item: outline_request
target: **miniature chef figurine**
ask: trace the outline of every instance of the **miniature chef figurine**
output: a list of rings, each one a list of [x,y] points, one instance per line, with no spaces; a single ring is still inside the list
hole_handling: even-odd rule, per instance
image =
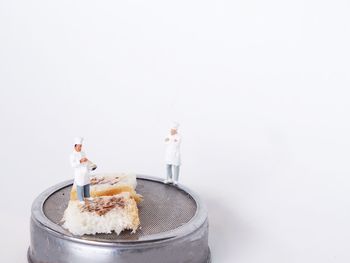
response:
[[[178,133],[178,129],[179,125],[177,122],[174,122],[170,130],[170,134],[165,138],[166,147],[166,151],[165,158],[167,174],[167,179],[163,181],[166,184],[172,183],[176,186],[178,183],[180,164],[181,166],[180,149],[181,138]],[[174,180],[173,177],[173,172],[174,174]]]
[[[73,153],[71,153],[70,157],[70,161],[72,166],[74,170],[75,177],[74,182],[77,188],[77,193],[80,203],[84,203],[84,198],[92,199],[90,196],[90,174],[89,176],[90,171],[94,170],[98,167],[86,158],[86,154],[82,150],[82,146],[83,138],[77,137],[74,141],[74,149]]]

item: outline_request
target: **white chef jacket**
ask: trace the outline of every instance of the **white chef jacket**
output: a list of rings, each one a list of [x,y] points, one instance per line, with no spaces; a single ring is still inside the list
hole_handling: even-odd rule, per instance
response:
[[[89,184],[90,182],[89,170],[88,167],[87,162],[81,163],[79,162],[82,158],[86,157],[85,153],[83,151],[79,152],[78,152],[74,150],[71,154],[70,157],[70,161],[71,165],[74,169],[74,173],[75,177],[74,179],[74,183],[79,186],[83,186]]]
[[[181,141],[181,137],[179,134],[171,135],[171,134],[166,137],[167,138],[170,140],[165,142],[166,146],[165,160],[166,164],[177,165],[181,165],[180,148]]]

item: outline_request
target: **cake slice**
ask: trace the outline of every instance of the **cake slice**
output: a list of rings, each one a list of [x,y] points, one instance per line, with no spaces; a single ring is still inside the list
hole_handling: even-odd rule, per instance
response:
[[[119,235],[123,230],[132,230],[132,234],[136,231],[140,224],[137,205],[135,201],[128,192],[124,192],[118,195],[108,196],[96,197],[91,200],[86,200],[84,204],[82,204],[76,200],[70,200],[62,218],[63,226],[65,228],[75,235],[93,234],[102,233],[110,233],[113,231]]]
[[[94,176],[90,178],[90,193],[91,197],[105,196],[109,196],[119,194],[123,192],[129,192],[132,198],[138,203],[142,200],[142,196],[136,193],[135,189],[137,184],[136,176],[135,174],[119,173],[114,174],[103,174]],[[73,185],[70,196],[70,200],[77,200],[77,194],[76,187],[77,186]]]

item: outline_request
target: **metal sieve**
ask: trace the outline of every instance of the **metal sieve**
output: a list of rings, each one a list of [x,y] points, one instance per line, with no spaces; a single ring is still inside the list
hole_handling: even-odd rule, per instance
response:
[[[62,227],[61,219],[68,204],[73,180],[67,181],[49,188],[37,197],[32,205],[31,228],[31,243],[28,252],[28,261],[34,263],[46,263],[81,262],[90,263],[95,262],[116,263],[137,262],[164,263],[201,263],[210,262],[210,252],[208,246],[208,226],[207,213],[205,208],[197,196],[187,188],[182,186],[175,187],[171,185],[164,185],[160,179],[138,175],[136,192],[144,196],[144,201],[138,204],[141,227],[133,234],[129,231],[124,231],[119,235],[113,234],[103,234],[75,236]]]

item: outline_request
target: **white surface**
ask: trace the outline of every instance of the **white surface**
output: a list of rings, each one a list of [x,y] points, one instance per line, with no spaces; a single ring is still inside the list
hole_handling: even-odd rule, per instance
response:
[[[127,171],[158,176],[164,176],[163,158],[164,152],[163,137],[172,119],[181,122],[183,164],[179,180],[200,194],[208,205],[210,216],[210,242],[214,262],[264,263],[313,262],[349,262],[350,216],[349,173],[350,146],[349,103],[349,45],[350,7],[348,1],[317,1],[313,0],[279,1],[194,1],[66,1],[36,1],[0,0],[0,152],[2,185],[0,242],[2,262],[25,262],[29,236],[30,204],[39,193],[50,186],[73,177],[68,156],[72,150],[71,142],[75,136],[84,136],[87,156],[97,164],[100,172]]]

